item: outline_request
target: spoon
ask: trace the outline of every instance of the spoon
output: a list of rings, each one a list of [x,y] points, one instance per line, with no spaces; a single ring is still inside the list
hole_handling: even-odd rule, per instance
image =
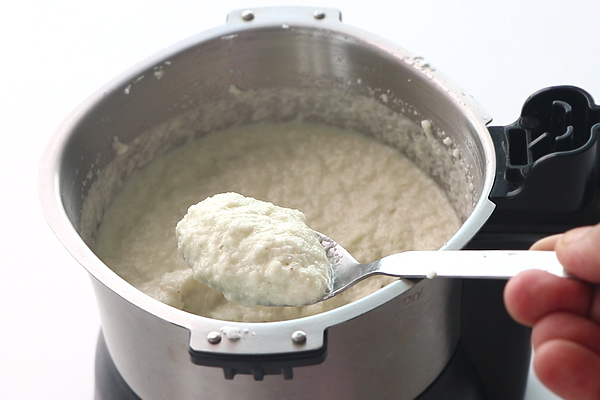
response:
[[[332,289],[315,302],[323,301],[335,296],[348,289],[364,279],[377,274],[405,278],[428,278],[432,279],[436,277],[453,278],[509,279],[522,271],[534,269],[546,271],[560,277],[572,277],[562,266],[553,251],[539,251],[525,250],[521,251],[481,250],[435,251],[408,251],[387,256],[374,262],[362,264],[357,261],[347,250],[330,238],[316,231],[321,244],[324,248],[332,268],[333,278],[333,285]]]

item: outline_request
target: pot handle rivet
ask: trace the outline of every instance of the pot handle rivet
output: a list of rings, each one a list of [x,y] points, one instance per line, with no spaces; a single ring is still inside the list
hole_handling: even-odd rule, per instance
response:
[[[208,333],[207,338],[208,342],[212,344],[219,344],[222,338],[221,332],[213,331]]]
[[[306,343],[307,337],[306,333],[303,331],[299,330],[293,332],[291,337],[293,342],[296,344],[302,344]]]
[[[253,11],[251,10],[243,10],[241,14],[241,18],[245,21],[251,21],[253,20],[255,16]]]
[[[313,17],[318,20],[322,20],[323,19],[326,17],[326,13],[324,11],[320,10],[316,10],[313,14]]]

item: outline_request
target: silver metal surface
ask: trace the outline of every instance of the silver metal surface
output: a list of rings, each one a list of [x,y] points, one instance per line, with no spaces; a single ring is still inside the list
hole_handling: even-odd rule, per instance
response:
[[[212,344],[217,344],[222,341],[222,337],[221,333],[214,331],[208,333],[207,338],[208,342]]]
[[[410,251],[386,257],[378,262],[377,271],[382,274],[391,275],[407,278],[454,278],[497,279],[508,279],[522,272],[529,270],[538,270],[547,272],[559,277],[566,278],[572,277],[562,266],[558,260],[555,252],[549,251],[464,250],[466,251],[443,251],[439,252],[425,251]]]
[[[541,270],[563,278],[568,278],[572,277],[563,267],[557,258],[556,253],[551,251],[458,250],[438,251],[408,251],[391,255],[369,263],[358,263],[339,243],[320,233],[316,233],[325,250],[332,269],[334,279],[332,290],[315,302],[324,301],[338,295],[363,280],[374,275],[384,275],[402,278],[430,279],[443,278],[508,279],[526,270]]]
[[[116,275],[92,251],[94,232],[103,212],[131,173],[129,166],[139,168],[164,152],[211,131],[263,120],[286,121],[302,116],[307,121],[335,125],[369,135],[413,156],[446,145],[427,140],[420,128],[407,140],[395,126],[397,116],[411,118],[418,128],[422,119],[430,119],[436,130],[452,140],[452,151],[427,159],[414,159],[442,185],[465,223],[443,249],[459,249],[470,240],[494,209],[488,198],[495,172],[494,150],[485,125],[488,121],[474,102],[425,63],[394,44],[342,23],[338,10],[320,9],[326,16],[318,20],[315,8],[253,8],[253,19],[244,20],[244,10],[231,12],[225,25],[183,41],[130,69],[95,93],[65,120],[46,149],[40,169],[39,185],[44,214],[59,239],[89,273],[97,296],[105,339],[113,361],[129,386],[144,400],[171,398],[185,399],[278,398],[297,399],[316,398],[330,392],[332,382],[343,382],[329,398],[366,399],[376,393],[379,399],[414,399],[435,380],[452,355],[459,338],[461,285],[458,280],[423,280],[417,283],[399,280],[360,300],[328,312],[295,320],[264,323],[229,322],[193,315],[154,300]],[[294,369],[294,380],[286,381],[280,376],[268,376],[259,384],[246,374],[226,381],[220,368],[195,365],[190,360],[190,351],[234,356],[288,354],[326,347],[328,356],[321,364]],[[104,186],[92,216],[82,214],[83,203],[102,171],[117,164],[115,185]],[[146,133],[182,114],[193,106],[200,114],[186,125],[170,124],[169,135],[148,138]],[[366,98],[386,112],[384,120],[370,108],[350,107],[355,99]],[[231,93],[265,90],[270,96],[255,96],[249,102]],[[114,151],[114,135],[130,149],[119,157]],[[300,347],[290,339],[295,331],[305,331],[307,341]],[[449,188],[447,182],[456,176],[468,176],[471,180]],[[238,340],[231,340],[224,332],[242,332]],[[281,109],[281,100],[286,96],[292,106]],[[219,331],[222,339],[216,344],[209,341]],[[415,140],[421,140],[423,147],[414,152]],[[452,153],[460,152],[461,169]],[[316,92],[329,94],[326,103]],[[373,330],[379,333],[378,341],[372,341]],[[451,165],[460,169],[454,176]]]
[[[241,18],[245,21],[250,21],[254,19],[254,13],[250,10],[243,10],[241,14]]]
[[[297,344],[302,344],[306,343],[307,339],[307,336],[305,332],[300,330],[292,333],[292,341]]]
[[[326,13],[324,11],[320,10],[316,10],[313,14],[314,18],[318,20],[324,19],[326,17]],[[335,13],[333,14],[338,14],[336,13]]]

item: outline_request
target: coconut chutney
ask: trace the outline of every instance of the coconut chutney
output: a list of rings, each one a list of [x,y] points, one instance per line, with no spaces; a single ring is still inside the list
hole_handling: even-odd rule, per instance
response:
[[[132,285],[158,300],[191,313],[223,320],[256,322],[286,320],[319,313],[336,308],[372,293],[395,279],[386,277],[374,277],[327,301],[304,307],[247,306],[227,300],[221,292],[194,278],[192,270],[178,251],[175,228],[190,206],[218,193],[233,192],[304,212],[308,226],[335,239],[360,262],[369,262],[399,251],[438,249],[460,228],[459,219],[444,192],[431,178],[397,150],[358,133],[329,126],[297,122],[283,123],[258,123],[215,131],[186,143],[158,157],[132,175],[104,213],[93,248],[97,255],[113,270]]]

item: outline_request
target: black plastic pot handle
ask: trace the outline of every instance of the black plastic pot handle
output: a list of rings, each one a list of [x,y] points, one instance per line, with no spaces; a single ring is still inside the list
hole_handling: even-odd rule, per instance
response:
[[[498,209],[492,216],[505,224],[525,218],[528,224],[546,224],[549,218],[557,223],[570,222],[575,224],[579,220],[589,220],[589,207],[594,207],[600,186],[600,107],[595,104],[591,95],[582,89],[571,86],[558,86],[540,90],[527,99],[518,120],[511,125],[490,127],[489,131],[496,147],[497,163],[496,179],[489,199],[496,204]],[[581,213],[587,214],[580,218]]]

